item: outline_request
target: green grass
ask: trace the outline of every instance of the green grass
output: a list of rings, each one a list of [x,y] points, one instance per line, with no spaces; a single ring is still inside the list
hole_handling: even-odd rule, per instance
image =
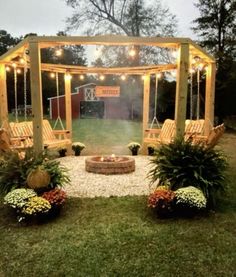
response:
[[[208,276],[236,276],[236,270],[236,178],[236,158],[235,153],[236,135],[233,133],[224,135],[221,145],[228,156],[230,166],[228,172],[229,193],[218,204],[216,212],[212,212],[205,216],[188,219],[157,219],[146,207],[147,197],[135,197],[83,199],[69,198],[60,216],[52,221],[42,224],[35,224],[29,225],[16,223],[15,219],[5,206],[0,205],[0,243],[1,247],[0,262],[0,276],[110,276]],[[82,131],[86,124],[78,127]],[[96,143],[94,139],[91,134],[91,142]],[[82,136],[83,131],[77,133]]]
[[[94,154],[112,154],[110,153],[119,154],[128,154],[127,144],[132,141],[141,142],[142,126],[140,122],[136,122],[121,120],[97,119],[82,119],[78,120],[73,120],[73,141],[78,141],[83,142],[86,146],[85,150],[82,151],[83,155]]]

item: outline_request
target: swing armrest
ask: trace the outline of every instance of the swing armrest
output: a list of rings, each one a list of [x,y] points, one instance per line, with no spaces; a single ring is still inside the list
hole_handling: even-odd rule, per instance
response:
[[[70,134],[70,131],[68,130],[53,130],[53,132],[55,135],[66,134]]]
[[[145,133],[150,134],[160,134],[161,130],[162,129],[145,129]]]

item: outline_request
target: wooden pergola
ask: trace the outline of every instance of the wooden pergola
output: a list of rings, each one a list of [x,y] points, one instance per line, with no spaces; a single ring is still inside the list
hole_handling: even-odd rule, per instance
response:
[[[143,137],[145,131],[148,127],[149,119],[150,77],[151,74],[155,74],[161,71],[165,71],[176,70],[176,91],[175,112],[176,136],[184,135],[187,104],[188,80],[189,70],[193,60],[196,56],[207,65],[206,76],[205,118],[205,135],[210,132],[211,124],[214,120],[215,77],[216,67],[214,58],[190,39],[186,38],[176,38],[170,37],[166,38],[154,37],[132,37],[111,35],[90,37],[80,36],[73,36],[69,37],[65,36],[30,36],[26,38],[13,48],[8,51],[0,57],[0,126],[8,120],[7,90],[6,83],[6,66],[11,65],[13,60],[19,68],[23,66],[18,60],[25,56],[25,52],[28,51],[28,56],[27,65],[30,71],[30,78],[33,120],[33,138],[35,151],[40,152],[43,150],[43,140],[42,129],[43,119],[42,88],[41,71],[51,71],[65,74],[65,82],[66,128],[72,132],[71,105],[71,79],[68,74],[84,74],[89,73],[138,75],[145,75],[144,81],[143,100]],[[131,67],[107,68],[90,67],[66,65],[50,64],[45,64],[41,63],[41,58],[40,49],[58,47],[67,45],[95,45],[118,46],[152,46],[164,48],[176,49],[178,52],[177,64]]]

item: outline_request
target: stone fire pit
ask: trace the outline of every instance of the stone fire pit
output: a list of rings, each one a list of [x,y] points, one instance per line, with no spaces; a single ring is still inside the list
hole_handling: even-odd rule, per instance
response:
[[[133,158],[117,156],[116,157],[112,155],[113,156],[98,156],[86,158],[85,163],[85,167],[86,171],[99,174],[111,175],[112,174],[123,174],[130,173],[134,171],[135,171],[135,161]]]

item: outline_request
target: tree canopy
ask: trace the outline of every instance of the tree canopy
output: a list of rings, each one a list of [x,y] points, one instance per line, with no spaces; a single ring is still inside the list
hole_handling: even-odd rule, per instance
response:
[[[221,121],[225,115],[228,114],[230,109],[226,103],[230,103],[229,99],[234,97],[232,89],[232,84],[235,77],[234,71],[236,59],[236,0],[199,0],[194,4],[199,10],[200,16],[193,21],[195,25],[193,29],[199,36],[201,45],[211,52],[215,56],[217,63],[216,95],[216,111]],[[230,111],[235,113],[235,108]]]

